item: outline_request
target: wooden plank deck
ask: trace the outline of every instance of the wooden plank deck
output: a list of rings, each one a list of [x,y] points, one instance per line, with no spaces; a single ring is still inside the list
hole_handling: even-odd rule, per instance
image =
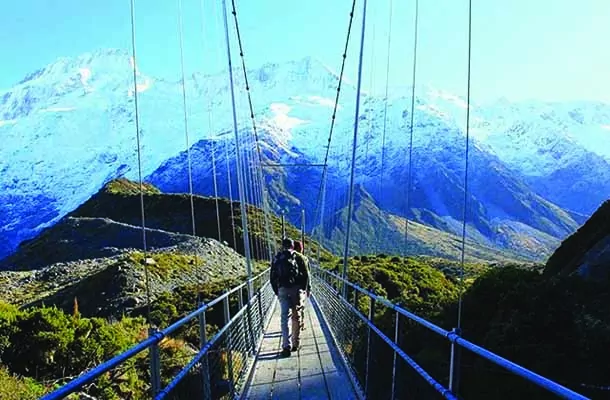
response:
[[[313,304],[307,299],[304,313],[306,329],[301,332],[301,349],[289,357],[281,357],[280,307],[277,303],[265,332],[260,351],[255,360],[252,378],[244,393],[244,398],[253,400],[270,399],[288,399],[311,400],[324,399],[328,400],[349,399],[357,399],[350,380],[336,348],[327,330],[323,328],[317,312],[313,308]]]

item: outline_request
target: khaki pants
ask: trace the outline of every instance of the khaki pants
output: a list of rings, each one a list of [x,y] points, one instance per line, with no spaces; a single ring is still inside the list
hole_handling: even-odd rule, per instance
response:
[[[301,290],[297,287],[292,287],[288,288],[284,287],[280,287],[278,291],[278,296],[280,304],[281,312],[282,348],[289,348],[293,346],[299,347],[299,341],[301,326],[303,319],[303,314],[305,291]],[[288,325],[288,320],[290,316],[292,320],[292,337],[291,337]]]

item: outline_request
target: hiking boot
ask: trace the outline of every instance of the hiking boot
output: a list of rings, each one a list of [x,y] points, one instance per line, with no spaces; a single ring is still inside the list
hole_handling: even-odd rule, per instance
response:
[[[291,352],[291,349],[288,347],[285,348],[284,347],[281,353],[282,358],[283,357],[287,357],[290,356]]]

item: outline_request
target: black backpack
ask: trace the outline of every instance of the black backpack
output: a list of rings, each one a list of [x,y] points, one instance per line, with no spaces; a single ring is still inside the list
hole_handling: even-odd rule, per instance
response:
[[[299,269],[294,252],[287,251],[283,251],[277,255],[274,265],[278,287],[290,287],[296,285],[299,275]]]

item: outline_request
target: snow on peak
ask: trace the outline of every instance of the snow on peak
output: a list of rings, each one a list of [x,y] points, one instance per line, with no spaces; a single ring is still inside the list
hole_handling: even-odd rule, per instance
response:
[[[46,83],[50,80],[63,80],[67,77],[77,77],[79,82],[83,85],[87,85],[87,83],[93,74],[100,75],[106,74],[117,75],[122,75],[132,71],[131,56],[127,51],[118,49],[103,49],[85,53],[76,57],[60,57],[53,62],[42,68],[27,75],[19,84],[42,84]]]
[[[273,123],[279,128],[288,131],[297,126],[306,122],[306,121],[297,118],[291,117],[288,114],[292,108],[286,104],[280,103],[274,103],[270,105],[270,110],[274,115],[269,121]]]
[[[80,67],[79,72],[81,76],[81,81],[82,85],[86,87],[87,86],[87,82],[91,75],[91,70],[88,68],[81,68]]]
[[[467,109],[468,107],[467,102],[460,97],[450,93],[440,90],[434,88],[428,87],[427,95],[432,99],[436,99],[444,101],[463,109]]]
[[[268,63],[256,69],[247,72],[252,78],[263,85],[265,90],[286,98],[285,93],[304,95],[323,95],[330,94],[335,91],[338,83],[338,75],[317,59],[310,57],[306,57],[301,59],[290,61],[283,63]]]
[[[133,67],[131,61],[131,56],[126,50],[110,49],[104,49],[83,54],[76,57],[61,57],[44,67],[25,76],[25,78],[3,95],[0,104],[0,119],[7,120],[21,119],[34,112],[46,110],[79,108],[84,96],[96,93],[101,102],[108,101],[114,96],[128,94],[129,90],[133,91]],[[139,76],[138,91],[143,91],[149,88],[153,82],[148,78]]]
[[[335,100],[333,99],[315,95],[307,96],[300,96],[292,96],[288,99],[302,105],[316,106],[321,105],[330,108],[334,108],[335,104]],[[338,104],[337,107],[338,111],[342,108],[342,104]]]
[[[49,108],[42,109],[38,112],[44,113],[42,112],[68,112],[76,110],[76,108],[74,107],[47,107]]]

